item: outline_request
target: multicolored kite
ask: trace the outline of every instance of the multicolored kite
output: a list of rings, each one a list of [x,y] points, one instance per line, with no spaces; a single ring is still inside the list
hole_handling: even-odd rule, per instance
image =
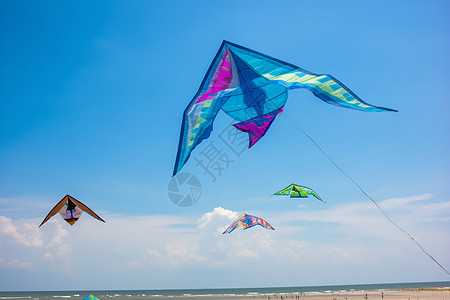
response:
[[[95,295],[90,294],[90,295],[83,299],[84,300],[101,300],[99,299],[94,296]]]
[[[249,134],[249,148],[263,137],[276,117],[283,109],[290,89],[304,88],[309,90],[318,98],[330,104],[365,111],[396,111],[392,109],[370,105],[362,100],[349,89],[331,75],[313,73],[296,66],[236,44],[224,41],[211,64],[196,94],[187,107],[184,112],[177,156],[173,174],[177,174],[187,161],[194,148],[210,136],[217,113],[222,110],[237,122],[234,126],[239,130]]]
[[[282,190],[277,192],[272,195],[287,195],[291,197],[289,198],[306,198],[310,195],[314,196],[314,197],[323,202],[324,202],[313,190],[307,187],[294,184],[290,184],[290,185]]]
[[[244,230],[252,227],[256,225],[259,225],[267,229],[275,230],[269,223],[262,219],[261,218],[250,215],[244,213],[223,232],[223,234],[228,233],[228,234],[235,230],[237,228],[241,226]]]
[[[63,198],[49,213],[39,226],[40,227],[52,217],[59,212],[63,219],[72,226],[80,217],[83,211],[87,212],[89,214],[93,217],[103,222],[106,222],[89,208],[79,201],[69,195],[63,196]]]

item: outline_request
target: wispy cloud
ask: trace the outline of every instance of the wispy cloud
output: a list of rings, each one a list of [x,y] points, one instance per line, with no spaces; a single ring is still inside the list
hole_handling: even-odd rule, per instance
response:
[[[31,262],[22,262],[16,259],[9,260],[5,260],[1,258],[0,259],[0,269],[18,269],[30,271],[35,271],[36,269]]]
[[[51,201],[46,202],[45,199],[38,198],[32,197],[27,197],[25,198],[0,198],[0,214],[11,214],[11,212],[18,212],[42,210],[44,211],[48,209],[49,205],[51,208]]]
[[[406,204],[414,202],[423,201],[432,199],[432,194],[428,193],[426,193],[426,194],[400,198],[394,198],[383,200],[380,204],[386,209],[402,208],[403,209],[408,208],[404,205]]]

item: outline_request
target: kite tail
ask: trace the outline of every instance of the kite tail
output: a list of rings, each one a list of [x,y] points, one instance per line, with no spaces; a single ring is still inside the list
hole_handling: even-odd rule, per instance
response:
[[[402,232],[406,237],[420,248],[422,252],[430,258],[443,270],[450,276],[450,273],[431,255],[405,230],[393,221],[386,213],[382,208],[363,188],[350,176],[340,167],[337,164],[325,151],[298,123],[287,113],[285,113],[291,120],[302,132],[306,136],[313,142],[316,146],[328,159],[340,172],[354,183],[366,197],[370,199],[382,213],[386,217],[388,221]]]

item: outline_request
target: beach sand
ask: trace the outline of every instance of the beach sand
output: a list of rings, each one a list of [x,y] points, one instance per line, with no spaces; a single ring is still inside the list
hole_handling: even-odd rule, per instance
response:
[[[447,289],[412,289],[404,290],[382,291],[361,291],[349,292],[311,293],[305,293],[296,295],[290,294],[276,294],[263,296],[262,298],[274,300],[292,300],[290,299],[299,300],[450,300],[450,289],[446,288]]]

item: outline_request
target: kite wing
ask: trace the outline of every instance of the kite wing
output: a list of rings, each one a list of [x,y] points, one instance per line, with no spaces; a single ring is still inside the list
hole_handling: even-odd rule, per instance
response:
[[[273,195],[277,195],[290,196],[293,185],[294,184],[290,184],[290,185],[283,189],[273,194]]]
[[[223,234],[227,233],[229,234],[237,228],[242,226],[243,230],[245,230],[254,226],[259,225],[267,229],[275,230],[269,223],[261,218],[249,215],[244,213],[223,232]]]
[[[233,79],[229,52],[225,47],[221,47],[215,57],[204,78],[198,91],[187,107],[184,112],[177,156],[175,167],[173,175],[177,173],[187,161],[193,149],[203,140],[209,137],[212,130],[212,125],[215,118],[226,99],[225,95],[239,85]]]
[[[49,213],[39,226],[40,227],[52,217],[59,212],[63,219],[67,221],[71,226],[78,220],[84,210],[93,217],[103,222],[106,222],[98,216],[98,215],[85,205],[81,202],[77,200],[69,195],[65,195],[62,200],[58,202],[55,206]]]
[[[173,175],[177,174],[190,157],[191,153],[195,147],[210,136],[217,113],[222,110],[238,123],[233,124],[238,130],[249,133],[249,149],[264,136],[278,114],[281,113],[287,100],[287,91],[291,89],[304,88],[309,90],[320,99],[328,103],[349,108],[366,111],[396,111],[392,109],[374,106],[365,102],[331,75],[313,73],[296,66],[236,44],[224,41],[212,62],[196,94],[187,107],[184,112],[177,155]]]
[[[63,208],[66,204],[66,200],[67,194],[62,200],[58,202],[48,214],[39,226],[40,227],[46,222]]]
[[[289,186],[274,194],[272,195],[279,195],[290,196],[290,198],[306,198],[310,196],[311,195],[323,202],[324,202],[319,196],[319,195],[310,188],[307,187],[294,184],[290,184]]]
[[[67,195],[70,199],[72,201],[80,208],[87,213],[93,217],[100,221],[105,222],[104,220],[88,207],[81,202],[72,197],[68,195]]]

